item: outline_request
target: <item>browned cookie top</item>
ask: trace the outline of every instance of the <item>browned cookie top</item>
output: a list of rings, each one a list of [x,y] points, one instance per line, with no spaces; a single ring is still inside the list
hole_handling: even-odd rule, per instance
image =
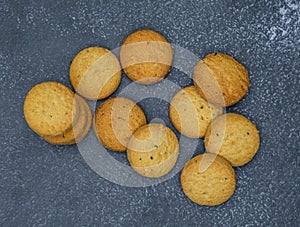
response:
[[[245,67],[231,56],[219,52],[217,53],[213,53],[208,55],[197,64],[194,70],[194,84],[201,95],[208,100],[208,102],[223,106],[229,106],[234,104],[238,102],[245,95],[248,90],[249,84],[249,79],[247,71]]]
[[[83,96],[89,99],[93,100],[97,100],[105,98],[112,94],[118,87],[120,83],[121,79],[121,68],[118,60],[112,52],[107,49],[100,47],[95,46],[84,49],[79,52],[73,60],[70,67],[70,80],[72,85],[77,92]]]
[[[179,146],[177,138],[173,131],[169,128],[161,124],[155,124],[148,124],[141,127],[135,131],[133,135],[130,139],[128,143],[127,154],[128,159],[132,167],[140,174],[147,177],[153,178],[157,178],[162,176],[168,173],[172,169],[175,164],[178,157],[179,151]]]
[[[129,99],[121,97],[116,98],[112,98],[107,100],[99,106],[95,113],[94,125],[94,129],[97,136],[104,146],[112,150],[119,151],[125,151],[126,149],[127,143],[130,137],[135,130],[146,123],[146,118],[144,113],[142,109],[133,101]]]
[[[236,181],[235,173],[230,163],[221,157],[217,156],[213,154],[206,153],[197,156],[187,162],[181,173],[181,184],[184,192],[186,196],[194,202],[201,205],[214,206],[221,204],[228,200],[233,194],[235,189]]]
[[[222,107],[218,107],[208,103],[197,91],[194,86],[189,86],[179,91],[173,98],[170,104],[170,108],[169,112],[170,118],[173,124],[178,131],[184,135],[193,138],[200,138],[204,137],[206,131],[208,126],[212,120],[218,115],[222,114]]]
[[[120,52],[120,58],[121,64],[127,76],[131,79],[138,83],[145,84],[152,84],[157,82],[161,80],[166,76],[170,69],[172,64],[173,53],[172,48],[170,44],[161,34],[152,30],[137,30],[129,35],[124,41],[121,47]]]
[[[25,99],[24,106],[24,115],[27,122],[31,129],[40,135],[56,136],[61,134],[72,126],[73,121],[76,117],[78,109],[74,100],[75,94],[67,87],[57,82],[44,82],[34,86],[28,93]]]
[[[257,151],[259,147],[260,140],[259,133],[255,125],[249,120],[245,117],[239,114],[231,113],[227,113],[229,114],[222,115],[213,120],[208,129],[205,136],[205,141],[204,139],[206,150],[209,152],[218,154],[226,159],[234,166],[241,166],[249,162],[253,158]]]

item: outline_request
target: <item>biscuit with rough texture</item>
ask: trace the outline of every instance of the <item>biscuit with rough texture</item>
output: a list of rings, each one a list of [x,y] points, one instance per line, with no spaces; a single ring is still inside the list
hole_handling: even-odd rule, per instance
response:
[[[69,145],[81,142],[84,139],[88,132],[91,126],[92,119],[92,115],[89,107],[85,100],[78,96],[75,97],[79,99],[80,110],[80,114],[78,120],[73,126],[73,127],[65,132],[61,135],[55,136],[42,136],[43,139],[50,143],[58,145]]]
[[[28,93],[25,99],[24,104],[24,116],[30,128],[38,134],[41,135],[55,136],[61,134],[72,126],[73,123],[76,119],[78,109],[77,105],[74,101],[75,94],[67,87],[57,82],[44,82],[34,86]]]
[[[249,79],[248,74],[246,68],[232,57],[228,55],[219,52],[217,53],[213,53],[208,55],[203,59],[195,66],[193,79],[195,87],[201,95],[203,97],[209,102],[217,105],[226,106],[230,106],[236,103],[241,100],[248,90],[249,84]]]
[[[232,113],[228,113],[220,116],[213,120],[206,133],[204,141],[207,152],[215,153],[223,157],[229,161],[233,166],[241,166],[246,164],[253,158],[257,151],[259,147],[260,140],[259,133],[255,125],[249,120],[245,117],[239,114]]]
[[[134,131],[138,128],[146,123],[146,118],[144,113],[142,109],[133,101],[129,99],[121,97],[116,98],[112,98],[107,100],[99,106],[95,113],[94,120],[94,129],[95,133],[102,144],[106,147],[112,150],[117,151],[126,151],[127,142]]]
[[[197,91],[194,86],[189,86],[179,91],[172,99],[170,104],[169,115],[172,123],[179,132],[184,135],[193,138],[203,138],[208,126],[213,119],[218,115],[222,114],[222,107],[218,107],[208,103],[205,99],[203,99]]]
[[[172,63],[173,53],[172,48],[169,42],[159,33],[152,30],[137,30],[129,35],[124,41],[121,47],[120,52],[120,59],[122,67],[127,76],[134,81],[138,83],[145,84],[152,84],[160,81],[167,75],[171,68]]]
[[[104,48],[100,47],[89,47],[79,52],[72,62],[70,68],[70,80],[72,85],[77,92],[81,95],[89,99],[94,100],[104,99],[113,93],[118,87],[120,83],[121,79],[121,68],[118,60],[114,54],[110,51]]]
[[[199,205],[214,206],[218,205],[227,201],[233,194],[235,189],[236,181],[235,173],[230,163],[221,157],[211,154],[206,153],[197,156],[187,162],[182,171],[181,176],[181,183],[184,194],[191,200]]]
[[[177,160],[179,152],[179,146],[178,141],[176,136],[171,129],[161,124],[148,124],[141,127],[135,131],[133,135],[130,139],[128,143],[127,156],[130,163],[133,168],[140,174],[147,177],[153,178],[157,178],[162,176],[168,173],[174,166]]]

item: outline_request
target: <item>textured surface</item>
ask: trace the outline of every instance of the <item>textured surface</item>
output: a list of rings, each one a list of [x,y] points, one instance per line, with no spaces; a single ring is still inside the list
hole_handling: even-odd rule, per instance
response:
[[[118,87],[121,81],[121,69],[120,64],[118,60],[114,54],[107,49],[100,47],[96,47],[94,46],[81,50],[72,61],[70,68],[70,81],[73,87],[78,93],[87,98],[93,100],[98,100],[106,98],[112,94]]]
[[[39,135],[56,136],[61,134],[72,127],[72,123],[77,120],[78,116],[77,112],[78,108],[74,99],[74,93],[68,88],[61,83],[53,82],[44,82],[35,85],[27,94],[24,103],[24,116],[27,122],[29,127]]]
[[[99,106],[96,111],[94,116],[94,130],[98,138],[102,143],[106,147],[115,151],[126,151],[126,146],[129,139],[133,132],[138,128],[146,123],[146,117],[142,109],[133,101],[129,99],[121,97],[116,98],[112,98],[108,99]]]
[[[218,117],[210,124],[208,128],[204,139],[204,143],[206,151],[217,154],[221,156],[227,160],[234,166],[242,166],[249,162],[253,158],[257,151],[259,147],[260,140],[259,133],[255,125],[245,117],[240,114],[232,113],[228,113]]]
[[[157,3],[141,1],[135,1],[128,5],[114,1],[105,2],[87,1],[25,1],[1,0],[0,5],[1,18],[0,49],[1,118],[0,153],[0,221],[3,226],[22,225],[100,225],[142,225],[149,226],[154,224],[171,226],[194,225],[249,225],[295,226],[300,221],[299,212],[300,194],[299,155],[300,139],[299,93],[300,79],[299,2],[291,0],[257,1],[250,0],[238,1],[234,0],[164,1]],[[70,62],[81,49],[93,45],[97,45],[112,49],[120,45],[125,36],[139,28],[150,28],[159,31],[171,42],[188,49],[201,58],[215,50],[233,55],[236,59],[245,64],[251,81],[249,91],[242,101],[226,110],[244,114],[257,125],[261,136],[261,145],[257,154],[251,162],[242,168],[236,168],[237,186],[234,196],[225,204],[210,208],[196,205],[186,198],[180,187],[179,175],[159,185],[146,188],[128,188],[113,184],[103,179],[89,169],[78,152],[76,145],[61,147],[51,145],[39,138],[27,126],[22,113],[23,102],[26,94],[34,84],[48,80],[56,80],[70,86],[68,76]],[[145,99],[140,104],[146,113],[149,121],[153,118],[160,117],[173,129],[168,119],[168,103],[154,99]],[[177,69],[172,69],[167,78],[183,86],[192,85],[191,80]],[[126,160],[126,154],[112,153],[117,159]],[[123,76],[122,85],[119,90],[130,82],[127,78]],[[199,141],[198,153],[203,152],[203,142]]]
[[[222,157],[213,155],[213,154],[206,153],[198,155],[192,159],[187,162],[182,171],[180,178],[182,186],[183,191],[187,196],[189,198],[196,203],[202,205],[212,206],[216,206],[228,200],[233,194],[235,189],[236,183],[236,179],[234,170],[230,163],[223,158]]]
[[[178,156],[179,148],[179,144],[176,136],[170,128],[166,127],[162,124],[152,123],[143,126],[136,130],[133,135],[130,139],[128,143],[127,150],[127,154],[128,160],[130,164],[139,174],[152,178],[157,178],[165,175],[172,170],[177,160]]]
[[[48,142],[53,144],[60,145],[69,145],[73,144],[78,143],[83,140],[88,133],[91,127],[92,119],[92,114],[88,104],[82,97],[78,96],[75,96],[78,98],[79,110],[79,114],[77,122],[72,125],[71,129],[68,130],[61,135],[55,136],[56,137],[47,136],[41,137],[44,139]]]
[[[155,31],[147,29],[142,29],[129,34],[123,42],[120,48],[120,58],[121,64],[127,76],[138,83],[145,84],[151,84],[156,83],[163,79],[167,75],[171,68],[173,55],[172,47],[171,46],[166,39],[166,38],[159,33]]]
[[[229,106],[233,105],[242,99],[248,90],[249,86],[249,78],[248,73],[245,67],[235,59],[232,56],[218,52],[217,52],[206,55],[196,66],[194,70],[194,77],[193,75],[194,84],[199,92],[211,103],[216,104],[223,106]]]
[[[224,108],[215,106],[210,104],[201,97],[194,86],[188,86],[178,92],[171,100],[169,113],[170,119],[175,128],[181,133],[186,136],[193,138],[203,138],[210,123],[214,118],[221,114]]]

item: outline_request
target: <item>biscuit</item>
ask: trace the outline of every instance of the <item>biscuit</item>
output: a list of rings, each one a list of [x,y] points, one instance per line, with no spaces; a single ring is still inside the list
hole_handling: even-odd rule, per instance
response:
[[[248,90],[249,84],[249,79],[248,74],[246,68],[232,57],[228,55],[219,52],[217,53],[213,53],[208,55],[197,64],[194,69],[194,77],[193,75],[194,84],[199,93],[209,102],[217,105],[226,106],[230,106],[236,103],[241,100]]]
[[[75,95],[70,89],[63,85],[57,82],[44,82],[34,86],[28,93],[25,99],[24,104],[24,116],[30,128],[35,132],[40,135],[49,136],[54,136],[62,134],[65,131],[70,128],[77,117],[77,113],[78,109],[76,102],[74,100]]]
[[[181,176],[181,183],[184,194],[192,201],[200,205],[215,206],[225,202],[233,195],[235,189],[236,181],[235,173],[230,163],[221,157],[211,154],[206,153],[197,156],[187,162],[182,171]]]
[[[162,176],[168,173],[174,166],[177,160],[179,152],[179,146],[177,138],[170,128],[166,127],[161,124],[148,124],[141,127],[135,131],[133,135],[130,139],[128,143],[127,156],[131,166],[135,171],[144,176],[151,178],[157,178]]]
[[[218,107],[208,103],[205,99],[203,99],[197,91],[194,86],[189,86],[179,91],[172,99],[170,104],[169,115],[172,123],[179,132],[184,135],[188,137],[195,138],[203,138],[208,126],[213,119],[218,115],[222,114],[222,107]]]
[[[163,79],[167,75],[171,68],[173,55],[173,51],[171,46],[169,42],[160,34],[152,30],[138,30],[128,35],[124,41],[120,49],[120,61],[123,69],[127,76],[134,81],[141,84],[151,84],[156,83]]]
[[[129,99],[121,97],[116,98],[112,98],[107,100],[98,107],[95,113],[94,120],[94,129],[95,133],[102,144],[106,147],[112,150],[117,151],[126,151],[126,146],[129,139],[133,132],[138,128],[146,123],[146,118],[144,113],[142,109],[133,101]]]
[[[229,161],[233,166],[241,166],[246,164],[253,158],[257,151],[259,147],[260,140],[259,133],[257,129],[253,123],[245,117],[239,114],[229,113],[220,116],[213,120],[206,133],[204,142],[207,152],[215,153],[223,157]]]
[[[98,100],[103,99],[111,95],[118,87],[120,83],[121,79],[121,68],[118,60],[114,54],[110,51],[104,48],[100,47],[89,47],[79,52],[72,62],[70,68],[70,80],[72,85],[77,92],[81,95],[89,99],[94,100]]]
[[[84,138],[87,134],[91,126],[92,119],[92,115],[89,107],[85,100],[78,96],[75,97],[79,99],[80,109],[80,115],[77,122],[75,123],[73,127],[65,132],[61,135],[55,136],[42,136],[43,139],[50,143],[58,145],[69,145],[73,144],[78,143],[84,139]]]

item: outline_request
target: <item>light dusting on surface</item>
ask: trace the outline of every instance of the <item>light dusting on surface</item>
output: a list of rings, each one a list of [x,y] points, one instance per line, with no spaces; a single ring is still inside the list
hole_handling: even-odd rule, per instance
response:
[[[279,18],[277,22],[272,24],[268,32],[269,37],[270,41],[276,40],[280,43],[286,47],[287,46],[298,44],[299,46],[300,42],[300,2],[295,1],[291,0],[284,0],[282,5],[280,5],[278,13]]]

